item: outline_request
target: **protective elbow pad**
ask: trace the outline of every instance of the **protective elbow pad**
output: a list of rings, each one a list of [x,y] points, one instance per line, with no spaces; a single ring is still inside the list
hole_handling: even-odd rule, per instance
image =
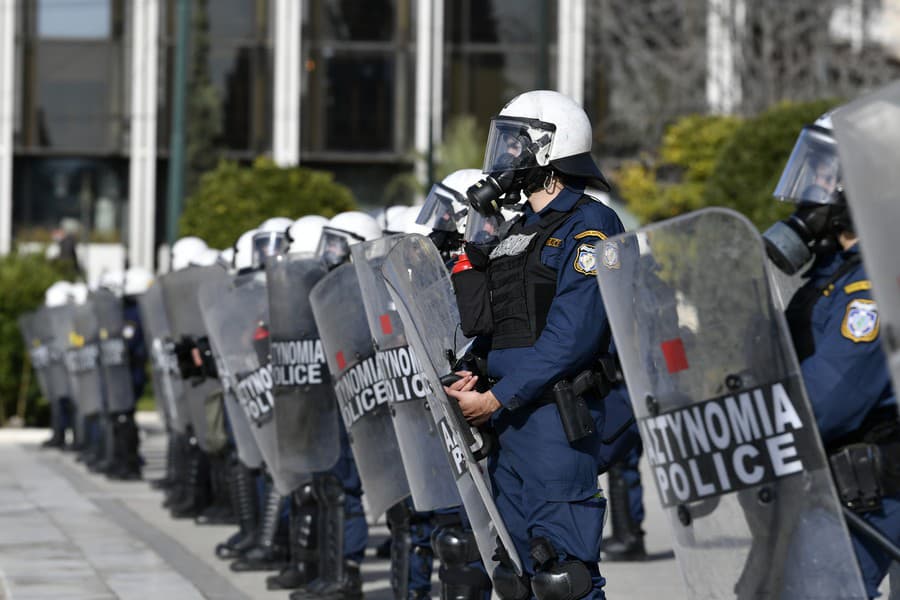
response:
[[[584,563],[576,560],[557,564],[535,573],[531,581],[532,590],[538,600],[576,600],[585,596],[591,591],[593,584],[590,572]]]
[[[496,566],[493,573],[493,578],[494,590],[501,600],[527,600],[531,594],[531,590],[528,584],[528,580],[526,576],[520,576],[511,568],[501,563]]]

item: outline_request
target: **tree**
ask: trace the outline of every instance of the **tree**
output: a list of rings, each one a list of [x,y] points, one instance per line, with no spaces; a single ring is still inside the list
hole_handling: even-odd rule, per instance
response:
[[[204,239],[210,247],[223,248],[231,246],[242,233],[257,226],[265,219],[276,216],[295,218],[310,214],[317,214],[327,217],[356,208],[356,203],[349,189],[335,182],[331,173],[300,167],[284,168],[277,165],[269,158],[260,158],[247,168],[234,162],[223,161],[213,170],[203,175],[194,194],[188,199],[179,223],[180,236],[194,235]]]

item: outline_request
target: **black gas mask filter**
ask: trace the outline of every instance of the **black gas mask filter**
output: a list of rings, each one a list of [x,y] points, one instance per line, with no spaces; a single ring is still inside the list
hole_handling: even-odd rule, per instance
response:
[[[842,201],[834,204],[802,203],[789,218],[775,223],[763,235],[768,256],[779,269],[789,275],[795,274],[814,256],[823,256],[835,253],[840,249],[838,237],[841,232],[854,232],[846,202]]]
[[[471,207],[482,215],[489,216],[500,214],[501,206],[519,204],[522,192],[529,195],[541,187],[547,175],[547,169],[537,166],[536,153],[550,141],[550,136],[546,135],[536,141],[523,145],[521,153],[517,156],[507,155],[498,160],[496,167],[488,176],[472,185],[465,194]]]

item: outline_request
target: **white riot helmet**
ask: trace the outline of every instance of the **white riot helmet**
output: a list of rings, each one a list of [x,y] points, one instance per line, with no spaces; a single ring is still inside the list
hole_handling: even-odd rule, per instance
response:
[[[434,231],[464,233],[468,206],[466,199],[466,191],[482,178],[482,173],[477,169],[462,169],[449,174],[440,182],[434,184],[431,189],[419,214],[416,222],[427,226]]]
[[[429,226],[418,223],[418,218],[422,210],[423,206],[408,206],[397,220],[397,225],[400,233],[412,234],[415,233],[427,236],[433,232]]]
[[[253,267],[253,236],[257,233],[257,229],[252,229],[243,233],[234,244],[234,269],[239,272]]]
[[[80,282],[72,283],[70,297],[75,304],[82,304],[87,301],[89,294],[89,289],[86,283]]]
[[[316,255],[324,260],[330,268],[339,265],[349,257],[350,251],[350,246],[360,242],[376,239],[382,236],[382,229],[374,218],[367,214],[359,211],[348,211],[335,216],[323,227],[320,241],[317,248]]]
[[[253,268],[261,268],[268,257],[284,253],[288,246],[287,230],[293,224],[293,220],[283,217],[275,217],[266,220],[259,226],[253,240]]]
[[[581,106],[569,97],[555,91],[538,90],[521,94],[509,102],[491,122],[485,156],[483,171],[488,176],[470,188],[467,194],[470,205],[483,214],[498,213],[501,204],[518,204],[520,192],[529,195],[540,188],[551,172],[590,182],[604,190],[609,190],[609,185],[591,156],[593,132],[589,119]]]
[[[319,215],[308,215],[295,220],[287,230],[287,235],[290,246],[288,252],[292,254],[310,254],[315,253],[321,236],[323,227],[328,223],[328,219]]]
[[[138,296],[147,291],[153,282],[154,278],[152,273],[146,269],[141,267],[131,267],[125,272],[124,289],[124,296]]]
[[[171,267],[173,271],[181,270],[189,266],[192,258],[207,248],[207,244],[202,239],[192,236],[188,236],[179,239],[173,245],[171,251],[172,260]]]
[[[119,269],[113,269],[111,270],[106,270],[101,273],[97,282],[97,288],[104,288],[110,291],[117,297],[121,297],[123,294],[125,279],[125,272]]]
[[[230,247],[222,250],[219,254],[219,264],[230,271],[234,266],[235,251],[234,247]]]
[[[57,281],[46,289],[45,294],[45,304],[49,307],[53,307],[62,306],[70,302],[72,291],[72,283],[65,281]]]
[[[384,233],[399,233],[403,232],[402,226],[408,206],[404,205],[393,205],[384,209],[381,219],[377,222],[384,223],[381,225]]]
[[[220,251],[212,248],[207,248],[193,257],[189,263],[193,266],[197,266],[202,267],[215,265],[219,263],[219,259]]]

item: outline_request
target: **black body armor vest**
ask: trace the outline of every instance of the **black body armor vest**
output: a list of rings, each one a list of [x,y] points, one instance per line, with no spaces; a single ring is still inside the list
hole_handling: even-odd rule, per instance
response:
[[[492,251],[487,271],[490,303],[493,319],[492,350],[532,346],[544,328],[551,303],[556,293],[557,270],[541,263],[541,252],[551,235],[567,220],[572,216],[578,207],[593,200],[583,195],[569,212],[548,211],[536,222],[526,226],[521,218],[513,222],[500,244]]]

